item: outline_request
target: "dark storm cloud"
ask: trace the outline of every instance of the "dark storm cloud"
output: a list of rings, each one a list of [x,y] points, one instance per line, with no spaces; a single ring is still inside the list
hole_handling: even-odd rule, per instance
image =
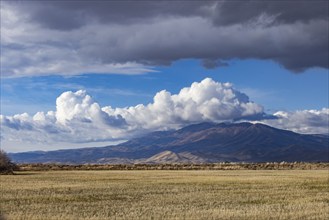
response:
[[[202,59],[202,64],[205,68],[209,69],[213,69],[219,67],[223,67],[228,66],[230,65],[226,62],[219,60],[204,59],[203,61]]]
[[[314,0],[316,1],[306,0],[290,0],[286,1],[260,0],[256,1],[252,0],[247,0],[243,1],[224,1],[216,5],[216,13],[214,13],[214,19],[215,23],[222,25],[229,25],[244,22],[253,19],[262,14],[266,14],[270,16],[276,16],[276,22],[283,23],[306,22],[310,20],[317,19],[328,19],[328,1],[322,1]]]
[[[24,0],[19,6],[28,9],[31,13],[30,19],[40,23],[49,28],[62,29],[75,28],[79,27],[92,20],[108,23],[126,23],[148,22],[144,20],[160,17],[173,16],[182,17],[199,16],[206,17],[218,25],[229,25],[246,22],[264,14],[275,17],[277,23],[284,23],[305,22],[315,19],[328,19],[328,1],[324,0],[300,0],[278,1],[268,0],[222,1],[163,1],[159,0],[149,1],[140,0],[122,1],[102,1],[98,0],[92,1],[80,1],[76,0],[72,1],[56,1],[46,0],[34,1]]]
[[[168,65],[173,61],[189,58],[200,59],[206,68],[213,68],[227,65],[219,60],[242,59],[252,59],[273,60],[295,72],[300,72],[312,67],[328,68],[328,1],[262,1],[36,1],[6,2],[24,15],[27,21],[40,27],[28,41],[30,47],[32,41],[36,45],[48,45],[47,59],[59,59],[59,43],[64,42],[68,45],[66,54],[70,54],[73,49],[75,53],[72,57],[76,57],[84,63],[98,63],[105,64],[135,62],[148,65]],[[51,33],[55,32],[57,37],[46,35],[47,31]],[[19,39],[25,41],[28,37],[23,37]]]
[[[43,25],[44,27],[64,30],[78,28],[91,21],[95,21],[103,23],[126,24],[145,22],[145,20],[155,18],[159,16],[189,16],[206,14],[208,8],[213,4],[212,2],[184,1],[145,1],[141,0],[121,1],[103,1],[99,0],[93,1],[33,1],[33,2],[26,0],[26,4],[22,3],[20,7],[27,8],[31,13],[30,19]]]

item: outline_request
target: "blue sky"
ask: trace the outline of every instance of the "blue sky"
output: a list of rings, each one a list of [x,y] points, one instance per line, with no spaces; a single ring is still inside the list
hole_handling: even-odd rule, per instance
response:
[[[208,121],[221,122],[249,121],[253,123],[262,123],[275,127],[301,133],[329,133],[329,77],[329,49],[328,1],[247,1],[243,4],[239,1],[71,1],[24,1],[1,1],[1,70],[1,105],[0,114],[1,128],[0,147],[10,152],[34,150],[47,150],[107,145],[124,141],[157,130],[177,129],[193,123]]]
[[[1,86],[1,114],[6,115],[12,115],[26,112],[30,114],[34,114],[39,111],[44,111],[55,110],[56,106],[55,102],[57,97],[62,93],[69,90],[74,91],[81,89],[86,90],[102,106],[124,107],[150,103],[157,92],[164,89],[174,94],[178,93],[181,89],[201,80],[208,77],[220,82],[229,82],[233,83],[235,88],[247,94],[251,100],[264,106],[268,112],[274,112],[280,110],[292,111],[306,109],[317,109],[328,107],[328,87],[329,77],[327,69],[319,68],[314,68],[298,74],[292,72],[285,69],[275,62],[270,61],[248,60],[236,60],[230,61],[228,66],[211,69],[204,68],[198,60],[184,60],[176,62],[169,66],[154,67],[157,72],[137,75],[123,75],[113,74],[109,75],[101,74],[88,74],[79,76],[67,77],[60,76],[26,77],[20,78],[2,79]]]

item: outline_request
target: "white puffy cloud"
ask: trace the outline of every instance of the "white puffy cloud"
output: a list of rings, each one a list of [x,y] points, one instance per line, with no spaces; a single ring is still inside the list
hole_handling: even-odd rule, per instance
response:
[[[280,111],[273,114],[278,119],[270,120],[266,120],[262,122],[278,128],[290,130],[300,133],[319,134],[329,134],[329,108],[324,108],[320,110],[301,110],[292,112]]]
[[[56,100],[56,111],[42,112],[37,112],[33,117],[25,113],[12,116],[1,116],[2,132],[2,138],[6,140],[19,140],[30,143],[37,142],[45,144],[53,142],[83,143],[87,142],[106,141],[122,139],[128,139],[136,135],[151,131],[158,130],[175,129],[191,123],[196,123],[204,121],[213,121],[217,122],[233,120],[237,118],[259,114],[263,112],[263,108],[259,105],[249,101],[248,96],[234,89],[230,83],[222,83],[216,82],[209,78],[207,78],[202,81],[193,83],[190,87],[183,88],[179,93],[173,95],[169,92],[165,90],[159,92],[155,95],[152,103],[145,105],[141,104],[134,106],[123,108],[114,108],[107,106],[101,108],[99,104],[92,99],[85,91],[81,90],[74,92],[70,91],[62,93]]]
[[[234,89],[232,84],[216,82],[208,77],[200,82],[195,82],[189,87],[184,88],[177,94],[172,94],[165,90],[159,92],[153,97],[153,102],[146,105],[141,104],[124,108],[114,108],[110,106],[102,107],[83,90],[75,92],[70,91],[62,93],[56,100],[56,111],[38,112],[32,116],[25,113],[12,116],[0,116],[1,126],[1,141],[5,148],[8,143],[19,143],[22,147],[26,144],[35,144],[36,149],[49,149],[46,147],[58,143],[63,143],[63,147],[72,145],[68,143],[76,143],[82,146],[86,143],[124,140],[156,130],[176,129],[189,124],[207,121],[217,122],[247,120],[254,120],[262,116],[266,116],[262,106],[250,101],[247,95]],[[292,112],[278,111],[271,117],[265,117],[260,122],[276,127],[302,133],[328,133],[328,125],[329,109],[325,108],[321,110],[307,110]]]
[[[99,104],[94,101],[84,90],[80,90],[74,93],[70,91],[69,92],[65,92],[58,97],[56,101],[56,118],[57,122],[63,125],[66,125],[72,121],[77,120],[82,122],[98,124],[98,126],[102,126],[106,127],[107,126],[111,127],[113,126],[118,127],[122,126],[126,124],[123,118],[117,115],[110,115],[101,110]]]
[[[213,121],[217,122],[233,120],[237,118],[250,116],[262,113],[264,109],[259,105],[249,101],[248,96],[234,89],[230,83],[218,83],[209,78],[207,78],[200,82],[201,83],[195,82],[189,87],[184,88],[177,94],[172,95],[171,93],[165,90],[159,92],[154,96],[153,103],[146,105],[138,105],[133,107],[123,108],[118,108],[114,109],[110,107],[101,108],[110,115],[115,114],[121,115],[127,122],[129,124],[145,129],[151,129],[176,128],[186,124],[207,121]]]

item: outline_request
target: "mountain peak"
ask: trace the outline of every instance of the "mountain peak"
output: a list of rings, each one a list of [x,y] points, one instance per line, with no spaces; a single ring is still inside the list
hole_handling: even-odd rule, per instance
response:
[[[328,161],[328,138],[320,135],[303,135],[288,131],[275,128],[262,124],[254,124],[246,122],[240,123],[215,123],[205,122],[197,124],[190,125],[176,131],[167,131],[152,133],[115,146],[99,147],[84,149],[53,151],[41,153],[32,152],[9,154],[14,162],[23,163],[55,162],[60,163],[117,163],[118,161],[130,163],[203,163],[228,161],[239,162],[272,162],[285,161],[289,162],[300,161]]]
[[[216,123],[210,122],[201,122],[203,123],[193,124],[189,125],[178,130],[178,132],[184,132],[189,131],[187,132],[192,132],[208,129],[213,127],[216,126]]]

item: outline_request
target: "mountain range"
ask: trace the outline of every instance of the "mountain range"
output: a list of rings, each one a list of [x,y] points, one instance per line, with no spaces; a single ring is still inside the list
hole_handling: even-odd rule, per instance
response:
[[[48,151],[40,151],[16,153],[8,154],[15,163],[50,163],[83,164],[89,163],[98,164],[105,164],[154,163],[211,163],[228,161],[231,162],[274,162],[285,161],[289,162],[300,161],[315,162],[319,161],[324,162],[329,162],[329,152],[328,148],[329,140],[329,135],[311,135],[301,134],[275,128],[262,124],[245,123],[203,123],[191,125],[178,130],[162,131],[154,132],[146,135],[117,145],[101,147]]]

